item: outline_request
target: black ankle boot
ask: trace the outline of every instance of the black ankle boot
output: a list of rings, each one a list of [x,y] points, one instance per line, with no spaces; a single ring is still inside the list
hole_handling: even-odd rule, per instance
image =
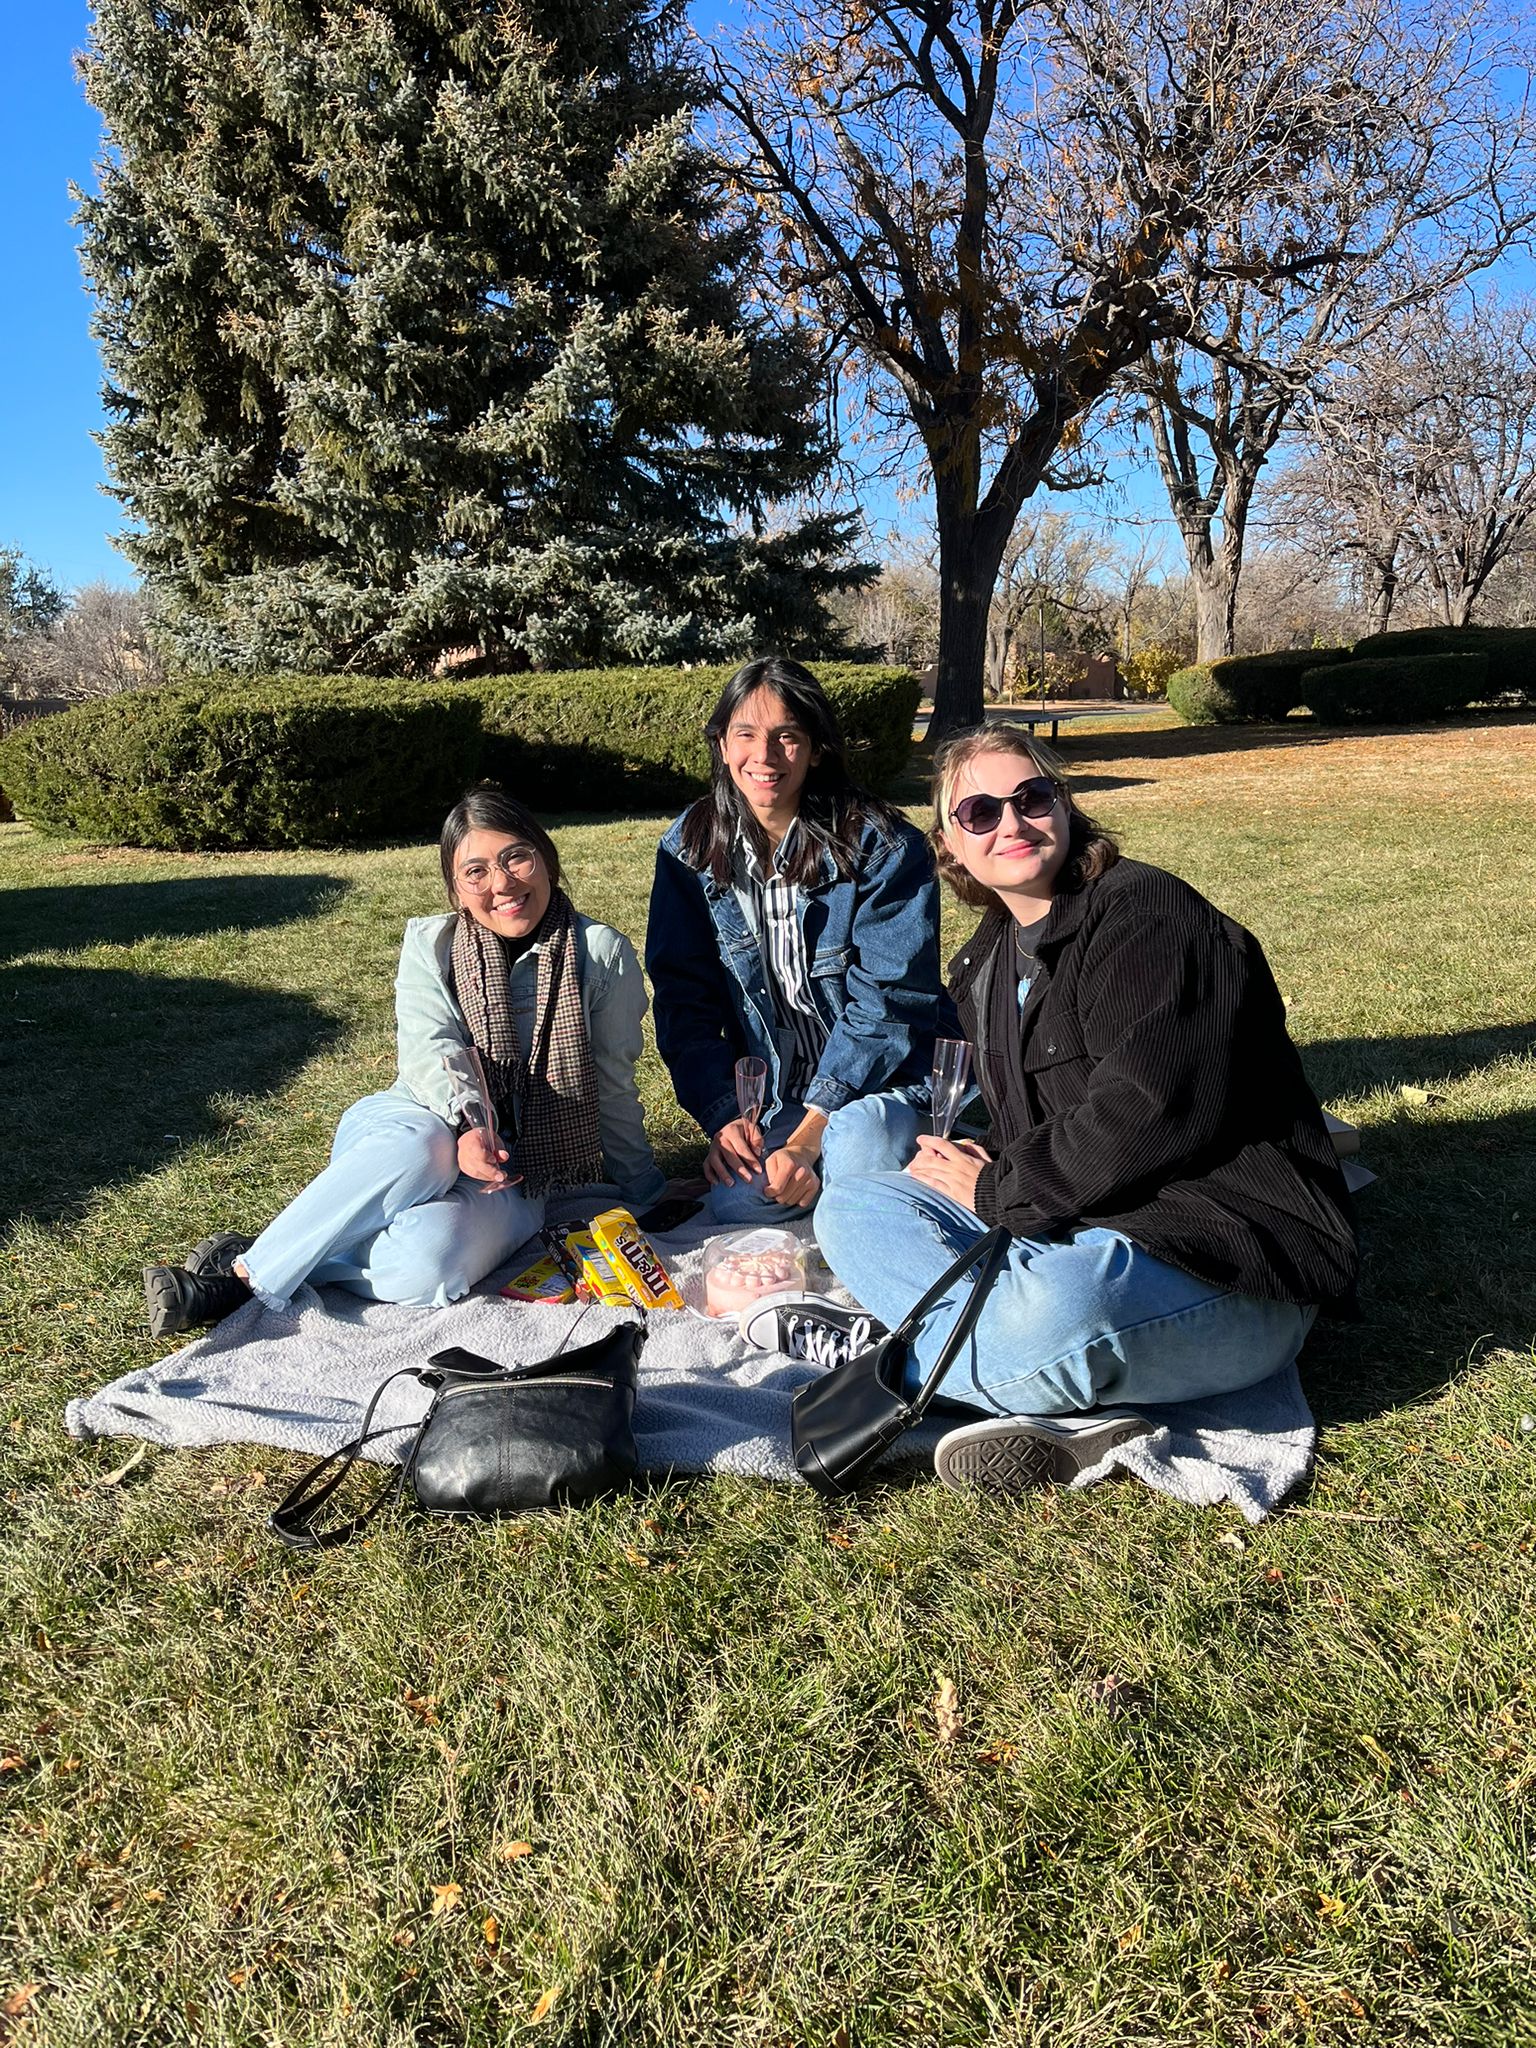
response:
[[[187,1255],[183,1263],[185,1271],[191,1274],[230,1274],[236,1259],[243,1257],[255,1240],[247,1236],[227,1231],[206,1236]]]
[[[144,1284],[151,1336],[157,1338],[216,1323],[252,1298],[248,1284],[231,1273],[191,1272],[184,1267],[152,1266],[144,1269]]]

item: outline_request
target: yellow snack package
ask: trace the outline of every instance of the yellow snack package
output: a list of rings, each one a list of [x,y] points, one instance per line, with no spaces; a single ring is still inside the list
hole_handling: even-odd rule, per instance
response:
[[[566,1233],[565,1240],[566,1248],[581,1266],[584,1280],[594,1298],[605,1306],[624,1306],[630,1304],[630,1293],[613,1262],[590,1231],[577,1229]]]
[[[627,1209],[615,1208],[596,1216],[591,1225],[592,1235],[609,1258],[631,1297],[643,1308],[683,1308],[683,1298],[634,1218]]]
[[[552,1258],[544,1257],[517,1275],[499,1290],[504,1297],[525,1302],[539,1302],[558,1305],[576,1300],[575,1290],[568,1282]]]

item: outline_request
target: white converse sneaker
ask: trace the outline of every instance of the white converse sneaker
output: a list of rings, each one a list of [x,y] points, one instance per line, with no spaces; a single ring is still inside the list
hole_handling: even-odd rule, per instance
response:
[[[815,1294],[784,1294],[742,1312],[737,1323],[744,1341],[755,1349],[784,1352],[789,1357],[830,1368],[866,1349],[887,1333],[886,1327],[863,1310],[850,1309]]]
[[[943,1437],[935,1450],[935,1471],[942,1484],[956,1490],[976,1489],[994,1495],[1011,1495],[1045,1484],[1067,1484],[1080,1472],[1098,1463],[1111,1448],[1152,1431],[1154,1424],[1129,1411],[1106,1410],[1077,1415],[1004,1417],[975,1422],[952,1430]]]

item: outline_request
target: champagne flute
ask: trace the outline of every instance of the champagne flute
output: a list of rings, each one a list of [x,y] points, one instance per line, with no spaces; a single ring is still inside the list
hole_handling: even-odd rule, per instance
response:
[[[971,1048],[968,1041],[942,1038],[935,1041],[931,1081],[933,1128],[935,1138],[949,1138],[968,1080],[971,1061]]]
[[[768,1069],[765,1059],[754,1057],[742,1057],[735,1062],[735,1082],[738,1111],[741,1118],[755,1127],[760,1124],[762,1111],[765,1105]]]

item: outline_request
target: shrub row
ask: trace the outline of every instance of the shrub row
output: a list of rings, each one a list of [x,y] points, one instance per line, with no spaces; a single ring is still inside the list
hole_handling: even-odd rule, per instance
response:
[[[23,818],[44,831],[75,831],[106,842],[193,850],[379,843],[430,835],[466,785],[484,776],[500,780],[542,811],[665,808],[682,802],[702,788],[709,769],[703,724],[731,668],[586,672],[486,678],[460,683],[294,676],[224,678],[131,692],[37,720],[0,743],[0,778]],[[907,761],[919,687],[906,671],[831,662],[816,667],[843,724],[855,773],[877,787],[889,781]]]
[[[1298,649],[1225,659],[1186,668],[1169,679],[1168,702],[1187,724],[1218,724],[1285,719],[1293,709],[1306,708],[1321,722],[1412,720],[1451,715],[1480,703],[1536,704],[1536,628],[1422,628],[1369,636],[1348,649]]]
[[[1303,673],[1329,663],[1344,661],[1347,651],[1341,647],[1273,651],[1260,655],[1228,657],[1183,669],[1168,679],[1167,701],[1187,724],[1217,724],[1283,720],[1302,699],[1299,686]]]

